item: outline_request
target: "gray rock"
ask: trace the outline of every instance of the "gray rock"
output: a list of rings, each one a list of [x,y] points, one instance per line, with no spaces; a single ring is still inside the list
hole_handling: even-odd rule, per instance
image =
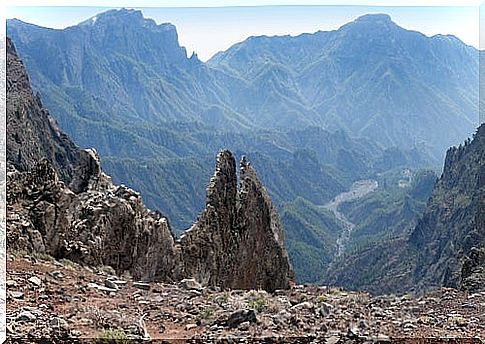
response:
[[[185,330],[188,331],[193,330],[191,329],[197,328],[198,325],[196,324],[188,324],[185,326]]]
[[[336,344],[340,341],[340,337],[335,335],[333,335],[331,336],[327,338],[326,337],[325,344]]]
[[[32,322],[36,321],[37,317],[35,315],[28,311],[23,311],[16,317],[16,321],[23,322]]]
[[[330,315],[330,313],[331,305],[327,304],[328,303],[323,302],[320,307],[319,309],[319,313],[322,317],[326,317]]]
[[[184,288],[188,290],[201,290],[202,288],[201,284],[196,281],[196,280],[192,278],[193,279],[183,279],[180,283],[180,285]]]
[[[124,286],[127,284],[127,281],[121,280],[113,280],[112,282],[119,287]]]
[[[294,310],[306,309],[310,310],[314,308],[314,304],[310,302],[306,301],[301,303],[300,303],[293,306],[289,309]]]
[[[17,282],[13,280],[7,280],[6,283],[6,287],[8,288],[12,288],[17,287]]]
[[[28,279],[29,283],[30,282],[37,287],[39,287],[43,284],[42,283],[41,279],[36,276],[33,276]]]
[[[9,294],[12,298],[19,299],[24,297],[24,293],[17,291],[9,291]]]
[[[49,325],[52,327],[62,328],[66,328],[68,326],[67,322],[63,319],[58,317],[54,317],[49,320]]]
[[[253,310],[239,310],[231,314],[227,320],[226,325],[230,328],[235,328],[239,326],[241,324],[245,322],[254,323],[257,321],[257,316],[255,311]]]
[[[148,290],[150,290],[150,285],[149,283],[141,282],[135,282],[134,281],[133,286],[139,289]]]
[[[115,293],[119,290],[99,285],[95,283],[89,283],[88,286],[89,288],[93,288],[98,290],[109,294],[110,293]]]
[[[112,281],[108,279],[106,279],[105,281],[105,285],[108,289],[109,288],[117,290],[119,289],[117,284]]]
[[[64,277],[62,273],[59,271],[55,271],[48,273],[53,277],[57,279],[62,279]]]
[[[238,327],[239,330],[244,331],[248,331],[250,328],[251,323],[248,321],[244,321],[246,322],[242,322]]]

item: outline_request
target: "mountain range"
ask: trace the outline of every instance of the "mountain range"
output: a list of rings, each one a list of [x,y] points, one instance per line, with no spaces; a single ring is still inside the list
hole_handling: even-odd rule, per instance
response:
[[[13,40],[29,74],[34,88],[65,131],[82,147],[95,147],[103,158],[103,166],[116,183],[124,183],[140,191],[148,206],[161,212],[169,218],[176,233],[188,228],[203,209],[205,196],[205,181],[211,176],[213,153],[227,147],[237,155],[248,154],[281,214],[286,231],[288,252],[299,281],[318,282],[325,279],[324,267],[333,261],[343,224],[322,206],[357,180],[371,178],[379,180],[408,169],[439,168],[443,159],[442,154],[449,146],[457,144],[474,131],[478,109],[478,51],[452,36],[429,37],[399,27],[386,15],[366,15],[333,31],[295,36],[251,37],[203,63],[193,54],[190,58],[179,44],[175,27],[143,18],[141,11],[121,9],[104,12],[77,25],[60,30],[40,27],[14,19],[7,21],[7,33]],[[424,210],[423,200],[432,192],[429,179],[422,192],[396,192],[397,188],[381,188],[380,199],[393,198],[395,202],[382,202],[371,211],[377,215],[385,206],[391,214],[399,214],[402,221],[417,222]],[[401,236],[412,228],[382,224],[374,227],[372,237],[379,242],[386,235]],[[347,209],[354,222],[374,222],[354,205],[355,209]]]

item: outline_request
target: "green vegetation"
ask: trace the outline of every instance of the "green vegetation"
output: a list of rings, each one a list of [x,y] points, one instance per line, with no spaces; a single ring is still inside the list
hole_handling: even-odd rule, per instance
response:
[[[208,320],[212,317],[214,312],[213,308],[209,307],[205,307],[207,308],[202,309],[197,315],[195,319],[197,324]]]
[[[175,27],[164,24],[152,30],[141,14],[112,11],[98,15],[97,24],[105,25],[105,29],[80,24],[79,29],[51,30],[9,19],[7,28],[28,71],[33,85],[62,128],[82,147],[95,147],[101,155],[103,167],[116,183],[123,183],[140,192],[147,206],[167,216],[176,235],[192,224],[204,206],[206,185],[213,171],[214,157],[221,148],[228,148],[238,155],[247,154],[279,211],[284,226],[288,252],[299,283],[323,281],[329,263],[334,255],[341,228],[333,215],[320,207],[359,179],[378,178],[382,188],[362,200],[344,205],[342,210],[357,226],[351,238],[349,251],[362,253],[377,242],[392,240],[409,232],[424,209],[431,179],[415,175],[416,184],[412,186],[399,174],[404,167],[412,169],[440,165],[444,149],[470,132],[478,104],[478,61],[475,50],[458,42],[432,38],[399,28],[389,20],[374,20],[371,16],[334,31],[294,37],[253,37],[217,55],[207,63],[188,57],[177,41]],[[455,199],[457,204],[466,208],[470,198]],[[365,49],[371,40],[379,49]],[[414,53],[415,46],[424,47],[421,55]],[[439,57],[446,51],[446,65]],[[448,69],[449,64],[457,66],[456,71]],[[383,23],[386,30],[374,29]],[[79,56],[80,44],[85,48]]]
[[[259,294],[256,294],[252,296],[248,302],[248,308],[256,311],[260,313],[264,311],[268,308],[268,302],[264,296]]]
[[[119,329],[106,329],[108,330],[104,330],[95,338],[95,343],[100,344],[126,344],[130,342],[130,341],[124,331]]]
[[[330,211],[323,208],[301,198],[297,198],[294,202],[287,204],[280,213],[281,220],[285,229],[285,243],[293,266],[296,272],[297,280],[301,283],[310,283],[318,281],[322,279],[327,268],[335,253],[336,247],[336,240],[340,234],[341,228],[338,222]]]
[[[388,241],[398,237],[406,236],[414,228],[425,209],[427,202],[436,179],[434,172],[425,170],[415,171],[406,169],[388,172],[378,177],[380,188],[374,192],[356,201],[345,203],[341,206],[341,210],[351,222],[356,224],[351,236],[347,253],[356,253],[369,248],[381,241]]]
[[[227,304],[229,300],[229,296],[230,296],[229,292],[225,291],[227,292],[223,292],[220,296],[219,294],[215,299],[215,301],[218,305],[223,306]]]

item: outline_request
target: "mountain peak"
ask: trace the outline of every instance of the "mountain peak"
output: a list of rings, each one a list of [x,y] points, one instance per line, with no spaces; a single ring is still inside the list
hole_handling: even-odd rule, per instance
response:
[[[84,21],[79,24],[81,26],[90,26],[102,24],[105,25],[117,25],[121,24],[136,25],[140,25],[148,27],[155,27],[157,26],[154,20],[144,18],[142,12],[139,10],[122,8],[120,9],[112,9],[98,14]]]
[[[369,39],[382,39],[385,41],[392,41],[395,37],[393,36],[406,30],[391,20],[391,17],[387,14],[377,13],[379,14],[365,14],[342,26],[338,31],[342,33],[356,35],[350,40],[354,40],[359,37],[367,37],[365,41]]]
[[[388,14],[378,13],[376,14],[366,14],[359,17],[353,21],[342,26],[342,28],[349,28],[347,27],[355,28],[359,28],[359,30],[364,27],[396,27],[398,26],[391,18]]]
[[[379,13],[375,14],[366,14],[359,17],[354,21],[357,22],[363,22],[382,23],[393,23],[392,19],[391,19],[390,15],[382,13]]]

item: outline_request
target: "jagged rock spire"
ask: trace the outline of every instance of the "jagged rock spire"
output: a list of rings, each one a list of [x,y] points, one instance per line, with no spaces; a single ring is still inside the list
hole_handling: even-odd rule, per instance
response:
[[[287,288],[294,277],[283,242],[282,227],[275,209],[267,193],[246,157],[242,157],[240,164],[240,190],[238,191],[234,157],[229,151],[225,150],[220,152],[217,158],[216,170],[207,189],[207,204],[198,221],[181,237],[180,244],[184,269],[184,276],[196,278],[200,283],[226,288],[249,289],[264,289],[270,291]]]

